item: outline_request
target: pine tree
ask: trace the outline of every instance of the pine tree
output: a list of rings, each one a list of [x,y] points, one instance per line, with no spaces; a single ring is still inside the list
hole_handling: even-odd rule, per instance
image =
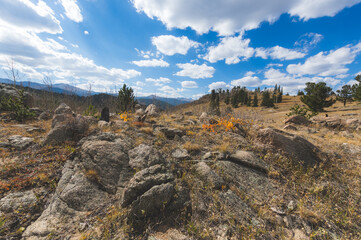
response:
[[[135,104],[135,99],[133,91],[134,90],[130,87],[128,88],[125,83],[122,88],[120,90],[118,94],[118,103],[120,112],[123,112],[130,111],[134,110]]]
[[[334,104],[336,100],[332,99],[328,100],[325,100],[330,97],[332,92],[331,88],[327,86],[325,82],[314,83],[308,82],[305,89],[306,95],[305,95],[301,97],[301,101],[305,104],[314,112],[321,112],[323,111],[325,107],[329,107],[333,105]]]
[[[274,104],[270,96],[270,95],[269,91],[265,90],[266,91],[263,91],[262,95],[262,99],[261,106],[269,107],[273,107],[274,105]]]
[[[252,98],[250,95],[247,102],[247,106],[250,107],[252,102]]]
[[[225,104],[228,105],[230,104],[230,93],[228,89],[227,88],[225,99]]]
[[[258,98],[256,93],[253,99],[252,107],[258,107]]]
[[[344,85],[341,90],[337,90],[337,100],[343,102],[344,106],[346,106],[347,101],[353,100],[352,99],[352,87],[349,85]]]

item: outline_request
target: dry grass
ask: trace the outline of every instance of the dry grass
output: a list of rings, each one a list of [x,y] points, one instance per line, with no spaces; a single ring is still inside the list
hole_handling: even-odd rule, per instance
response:
[[[197,153],[203,149],[203,147],[201,145],[188,141],[187,142],[183,144],[183,148],[187,150],[190,153]]]

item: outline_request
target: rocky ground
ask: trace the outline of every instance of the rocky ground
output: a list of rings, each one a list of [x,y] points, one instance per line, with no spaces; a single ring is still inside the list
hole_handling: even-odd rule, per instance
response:
[[[175,239],[361,239],[361,233],[361,173],[360,120],[356,118],[338,119],[316,118],[311,121],[292,117],[286,121],[285,129],[270,128],[262,123],[231,117],[220,118],[190,111],[183,114],[159,113],[153,105],[144,110],[138,109],[136,114],[112,115],[109,122],[76,114],[66,105],[62,103],[54,112],[51,119],[32,120],[23,124],[8,121],[0,123],[0,239],[145,239],[152,240]],[[349,141],[341,141],[340,136]]]

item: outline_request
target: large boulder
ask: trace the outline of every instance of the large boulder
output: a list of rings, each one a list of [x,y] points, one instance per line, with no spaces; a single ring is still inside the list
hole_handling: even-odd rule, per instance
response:
[[[342,127],[341,126],[341,119],[336,117],[313,117],[312,119],[311,117],[311,122],[320,126],[326,127],[334,129]]]
[[[74,114],[70,107],[63,103],[55,110],[52,122],[52,129],[48,134],[44,142],[45,145],[55,145],[64,143],[66,141],[79,141],[85,134],[89,127],[88,121],[84,117],[80,115]]]
[[[19,97],[19,90],[9,85],[4,84],[0,84],[0,96],[3,97],[7,98],[18,99]],[[29,93],[28,92],[24,92],[23,95],[23,104],[28,107],[32,107],[33,105],[34,100],[32,95]]]
[[[308,165],[312,165],[316,164],[320,160],[317,155],[318,149],[311,143],[305,139],[299,136],[281,131],[276,129],[269,128],[265,128],[258,131],[257,139],[262,143],[266,145],[270,150],[277,151],[281,151],[285,154],[292,160],[297,163],[302,163]]]
[[[293,124],[300,125],[306,125],[306,126],[310,124],[311,123],[306,117],[297,115],[292,115],[294,116],[291,116],[284,121],[285,123],[285,125]]]
[[[36,206],[37,201],[37,197],[32,190],[27,190],[29,191],[11,193],[6,196],[0,200],[0,212],[10,213],[15,211],[24,210],[28,210],[31,208],[37,207]]]
[[[157,116],[159,115],[159,111],[156,105],[152,104],[148,105],[145,111],[145,114],[148,116]]]
[[[132,172],[128,163],[129,161],[127,153],[129,146],[125,141],[111,134],[100,134],[89,137],[83,141],[79,151],[76,152],[66,163],[62,173],[62,176],[58,184],[56,191],[49,204],[40,217],[26,229],[23,235],[23,239],[47,239],[49,234],[58,239],[69,239],[77,231],[81,228],[79,219],[86,218],[88,212],[97,209],[104,209],[109,206],[115,196],[118,189],[122,189],[132,176]]]

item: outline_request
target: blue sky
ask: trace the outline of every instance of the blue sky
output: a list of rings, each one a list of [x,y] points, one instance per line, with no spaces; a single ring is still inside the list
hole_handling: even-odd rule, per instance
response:
[[[305,83],[324,81],[336,90],[345,84],[352,84],[356,74],[361,73],[361,0],[199,0],[58,0],[54,1],[22,0],[0,0],[0,66],[4,71],[0,71],[0,77],[6,77],[5,73],[11,61],[20,72],[22,81],[42,82],[45,76],[49,77],[53,83],[66,83],[85,89],[106,92],[117,92],[124,83],[134,88],[137,97],[155,94],[159,96],[196,98],[215,88],[229,88],[240,85],[252,89],[256,87],[272,87],[276,84],[281,84],[286,92],[293,94],[304,87]]]

